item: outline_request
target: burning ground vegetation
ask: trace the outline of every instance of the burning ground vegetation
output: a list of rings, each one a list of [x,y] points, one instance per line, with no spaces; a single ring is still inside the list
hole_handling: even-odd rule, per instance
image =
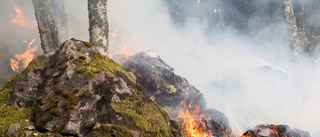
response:
[[[151,51],[141,52],[124,61],[120,65],[109,58],[98,53],[94,46],[87,42],[72,39],[65,42],[58,50],[53,53],[39,56],[32,60],[28,66],[20,72],[11,77],[1,89],[0,93],[0,113],[0,134],[7,136],[88,136],[94,137],[99,136],[134,137],[138,136],[143,137],[147,136],[180,137],[269,137],[310,137],[309,133],[298,129],[291,129],[285,125],[259,125],[247,131],[242,135],[235,134],[229,123],[228,118],[220,111],[206,107],[206,102],[201,92],[192,85],[184,78],[174,73],[173,68],[168,65],[157,55]]]
[[[24,68],[26,68],[29,63],[33,60],[35,56],[41,54],[38,48],[39,41],[38,38],[35,38],[37,33],[38,33],[36,20],[31,18],[31,19],[26,17],[26,15],[31,13],[25,13],[25,10],[19,5],[16,4],[11,7],[7,8],[12,8],[10,13],[8,13],[6,18],[0,18],[2,19],[0,23],[1,24],[0,31],[2,32],[6,32],[6,37],[1,37],[0,42],[0,72],[1,70],[0,84],[4,84],[7,79],[15,73]],[[10,63],[9,68],[7,67]],[[19,47],[21,48],[14,48]]]
[[[238,129],[233,129],[230,127],[228,118],[221,112],[212,108],[207,108],[205,100],[202,93],[192,85],[184,78],[174,73],[174,69],[165,63],[158,55],[151,51],[141,52],[132,56],[127,60],[121,63],[124,68],[135,75],[137,83],[140,86],[144,89],[146,95],[160,106],[166,109],[171,117],[181,122],[182,130],[187,137],[239,137],[310,137],[309,133],[305,131],[297,129],[292,129],[286,125],[259,125],[243,133],[239,134],[233,132]]]

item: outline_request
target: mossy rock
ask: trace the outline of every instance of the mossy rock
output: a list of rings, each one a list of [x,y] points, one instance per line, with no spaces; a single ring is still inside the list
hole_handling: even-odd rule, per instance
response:
[[[13,104],[12,98],[11,95],[13,91],[13,87],[15,82],[19,81],[26,77],[26,76],[31,69],[38,70],[43,70],[46,62],[48,61],[49,57],[50,56],[44,55],[36,57],[31,63],[30,63],[28,67],[21,72],[20,72],[16,74],[7,81],[2,88],[0,92],[0,135],[3,136],[9,136],[9,134],[8,130],[10,130],[10,126],[14,126],[12,125],[19,124],[19,126],[14,133],[10,134],[10,136],[15,136],[19,137],[21,136],[25,136],[24,126],[26,125],[25,120],[31,120],[33,113],[34,109],[32,108],[16,108]]]
[[[149,100],[147,100],[140,94],[139,96],[139,93],[135,93],[135,94],[118,103],[112,103],[112,107],[117,113],[123,117],[125,124],[126,125],[133,129],[135,129],[139,131],[140,132],[140,136],[144,136],[163,137],[171,136],[174,134],[176,134],[174,129],[170,126],[169,122],[170,118],[167,112]]]
[[[88,136],[89,137],[133,137],[132,133],[130,132],[128,128],[118,125],[108,124],[107,124],[101,124],[99,128],[94,129]]]
[[[33,120],[38,131],[45,132],[57,133],[65,135],[82,136],[107,136],[128,137],[138,135],[142,137],[147,136],[163,137],[182,136],[178,128],[174,127],[170,124],[172,121],[167,113],[153,102],[144,96],[143,90],[136,85],[131,75],[118,64],[111,59],[96,52],[95,48],[90,48],[86,43],[73,39],[66,42],[56,51],[52,54],[39,56],[32,61],[27,68],[10,78],[0,91],[0,136],[7,134],[9,129],[18,129],[11,135],[18,136],[25,136],[25,119]],[[23,93],[34,93],[35,96],[29,97],[33,99],[30,104],[35,104],[29,108],[18,103],[23,103],[26,94],[19,96],[16,94],[21,87]],[[109,103],[105,105],[100,106],[108,108],[98,108],[99,101]],[[33,82],[28,90],[23,90],[31,80]],[[88,126],[83,126],[84,121],[90,121]],[[18,124],[22,128],[15,128]],[[98,118],[97,114],[102,114]],[[117,116],[122,117],[117,120]],[[106,119],[100,118],[105,116]]]
[[[0,135],[3,136],[15,136],[19,137],[21,136],[25,136],[25,133],[24,128],[26,125],[25,119],[30,120],[32,116],[33,112],[33,108],[27,108],[17,109],[13,107],[9,106],[8,107],[2,106],[0,106]],[[16,128],[15,126],[16,124]]]
[[[28,73],[31,69],[38,70],[43,70],[50,57],[49,55],[40,55],[42,56],[38,56],[32,61],[31,61],[27,68],[26,68],[21,72],[18,73],[13,76],[5,83],[0,92],[0,105],[7,104],[11,104],[13,103],[11,99],[12,99],[11,94],[11,93],[13,89],[14,83],[25,78]]]

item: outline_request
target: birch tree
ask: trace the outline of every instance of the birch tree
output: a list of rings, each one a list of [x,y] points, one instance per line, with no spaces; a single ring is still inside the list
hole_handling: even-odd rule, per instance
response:
[[[107,0],[88,0],[89,23],[89,29],[90,39],[90,43],[94,45],[99,51],[99,53],[104,55],[108,55],[109,50],[108,49],[108,36],[109,30],[108,30],[107,11]]]
[[[307,41],[305,36],[303,33],[299,33],[297,25],[296,17],[295,17],[293,8],[291,0],[282,0],[282,2],[284,13],[285,19],[287,23],[289,29],[290,35],[290,46],[293,51],[292,52],[293,55],[298,57],[299,56],[303,55],[306,52],[307,48]]]
[[[38,26],[41,42],[41,47],[43,50],[45,54],[54,51],[59,48],[60,44],[65,40],[68,39],[68,31],[67,18],[64,7],[64,3],[63,0],[32,0],[34,8],[35,14],[37,20]]]
[[[51,5],[52,9],[54,22],[58,31],[58,39],[60,44],[69,39],[68,21],[68,20],[64,5],[64,0],[50,0]]]

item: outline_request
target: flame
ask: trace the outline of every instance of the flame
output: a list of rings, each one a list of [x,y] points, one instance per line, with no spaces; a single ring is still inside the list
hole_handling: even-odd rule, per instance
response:
[[[111,31],[110,30],[109,35],[111,38],[116,38],[117,36],[117,34],[118,30],[113,30],[115,31]]]
[[[18,72],[19,69],[18,64],[20,62],[14,59],[10,59],[10,63],[11,61],[10,65],[12,69],[14,72]]]
[[[110,54],[113,58],[115,56],[120,56],[125,60],[129,58],[130,56],[134,54],[142,51],[143,49],[142,47],[143,43],[141,39],[139,39],[139,37],[132,34],[133,35],[126,35],[122,34],[119,30],[116,29],[109,32],[109,40]]]
[[[206,122],[205,124],[202,120],[204,116],[204,115],[200,113],[200,108],[197,104],[195,107],[195,110],[194,110],[190,112],[189,111],[184,100],[183,102],[182,100],[181,104],[184,108],[181,110],[180,110],[178,115],[177,118],[183,119],[182,128],[186,136],[191,137],[211,137],[212,134],[211,131],[206,129]]]
[[[275,129],[273,128],[268,130],[269,135],[274,135],[278,136],[278,131]]]
[[[239,134],[244,133],[242,129],[239,127],[238,123],[236,123],[236,127],[238,132],[237,133],[241,133]],[[232,133],[236,134],[235,132]]]
[[[11,64],[10,65],[12,69],[14,72],[18,72],[19,68],[19,61],[21,61],[23,65],[22,67],[25,68],[27,67],[29,63],[33,60],[34,56],[34,52],[37,51],[38,47],[36,46],[32,47],[30,46],[34,43],[35,39],[33,39],[30,43],[29,41],[28,47],[25,52],[24,52],[21,54],[16,54],[15,57],[17,59],[10,59]]]
[[[24,13],[21,7],[20,7],[16,5],[13,7],[13,11],[14,10],[16,15],[15,16],[15,17],[10,20],[11,23],[19,26],[31,29],[36,29],[37,25],[37,22],[36,21],[30,22],[28,20],[24,15]]]

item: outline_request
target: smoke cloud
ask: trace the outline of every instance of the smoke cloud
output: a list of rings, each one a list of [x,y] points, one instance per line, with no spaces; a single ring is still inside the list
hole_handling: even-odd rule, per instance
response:
[[[151,50],[158,54],[168,64],[174,68],[176,73],[184,77],[204,94],[208,107],[217,109],[225,114],[229,118],[231,127],[237,132],[237,125],[244,131],[259,124],[286,124],[293,128],[297,128],[308,131],[314,136],[320,136],[320,110],[319,106],[320,88],[320,61],[316,58],[311,59],[302,57],[298,59],[292,56],[289,46],[289,36],[286,24],[282,18],[275,18],[274,23],[263,23],[260,16],[268,14],[270,19],[275,15],[283,17],[281,13],[275,13],[267,9],[263,9],[246,17],[240,14],[234,15],[249,22],[249,28],[255,28],[246,33],[240,32],[236,29],[238,24],[228,24],[221,19],[227,18],[219,15],[225,11],[216,7],[211,12],[217,16],[216,21],[221,21],[223,26],[216,26],[212,29],[209,19],[198,19],[196,13],[192,16],[184,18],[183,24],[177,24],[170,16],[170,12],[166,2],[159,0],[141,0],[137,1],[127,0],[108,0],[108,19],[111,32],[116,32],[117,36],[109,41],[111,46],[117,46],[126,40],[130,43],[130,49]],[[68,16],[70,37],[88,40],[88,20],[86,0],[66,0],[66,9]],[[3,21],[6,16],[10,15],[14,2],[0,1],[1,5],[5,4],[6,13],[1,12],[1,24],[5,24]],[[260,7],[268,7],[272,2],[262,2]],[[196,12],[193,8],[187,7],[189,13]],[[110,47],[112,56],[116,51],[111,49],[118,47]],[[22,32],[21,37],[30,35]],[[6,29],[10,30],[12,27],[6,25]],[[19,48],[16,43],[12,48]],[[20,32],[13,28],[12,32]],[[1,32],[2,38],[7,36]],[[193,2],[201,4],[200,0]],[[38,33],[32,35],[38,38]],[[28,10],[33,11],[32,6]],[[134,54],[138,50],[130,52]],[[11,39],[16,40],[13,36]]]
[[[129,35],[132,34],[142,37],[144,43],[143,48],[151,50],[159,54],[165,62],[175,68],[175,72],[185,77],[194,85],[203,92],[206,99],[208,107],[214,108],[226,114],[230,121],[231,126],[237,131],[236,124],[243,130],[249,129],[259,124],[287,124],[292,128],[297,128],[309,131],[314,137],[316,132],[319,132],[320,122],[320,110],[317,106],[320,102],[318,98],[320,94],[317,90],[320,89],[319,83],[320,78],[319,63],[317,60],[304,58],[298,59],[292,56],[289,46],[289,36],[284,19],[276,18],[274,23],[263,24],[259,25],[262,21],[259,22],[261,15],[265,15],[272,11],[264,10],[254,13],[251,17],[247,17],[250,27],[258,28],[246,34],[240,33],[232,27],[225,27],[221,30],[208,31],[208,22],[193,17],[187,18],[184,25],[179,27],[171,20],[169,11],[164,2],[159,0],[150,1],[148,0],[142,0],[138,2],[127,0],[113,0],[108,3],[110,29],[121,29],[121,33]],[[272,2],[263,2],[260,6],[266,7]],[[279,13],[271,13],[283,18],[283,13],[280,11]]]

